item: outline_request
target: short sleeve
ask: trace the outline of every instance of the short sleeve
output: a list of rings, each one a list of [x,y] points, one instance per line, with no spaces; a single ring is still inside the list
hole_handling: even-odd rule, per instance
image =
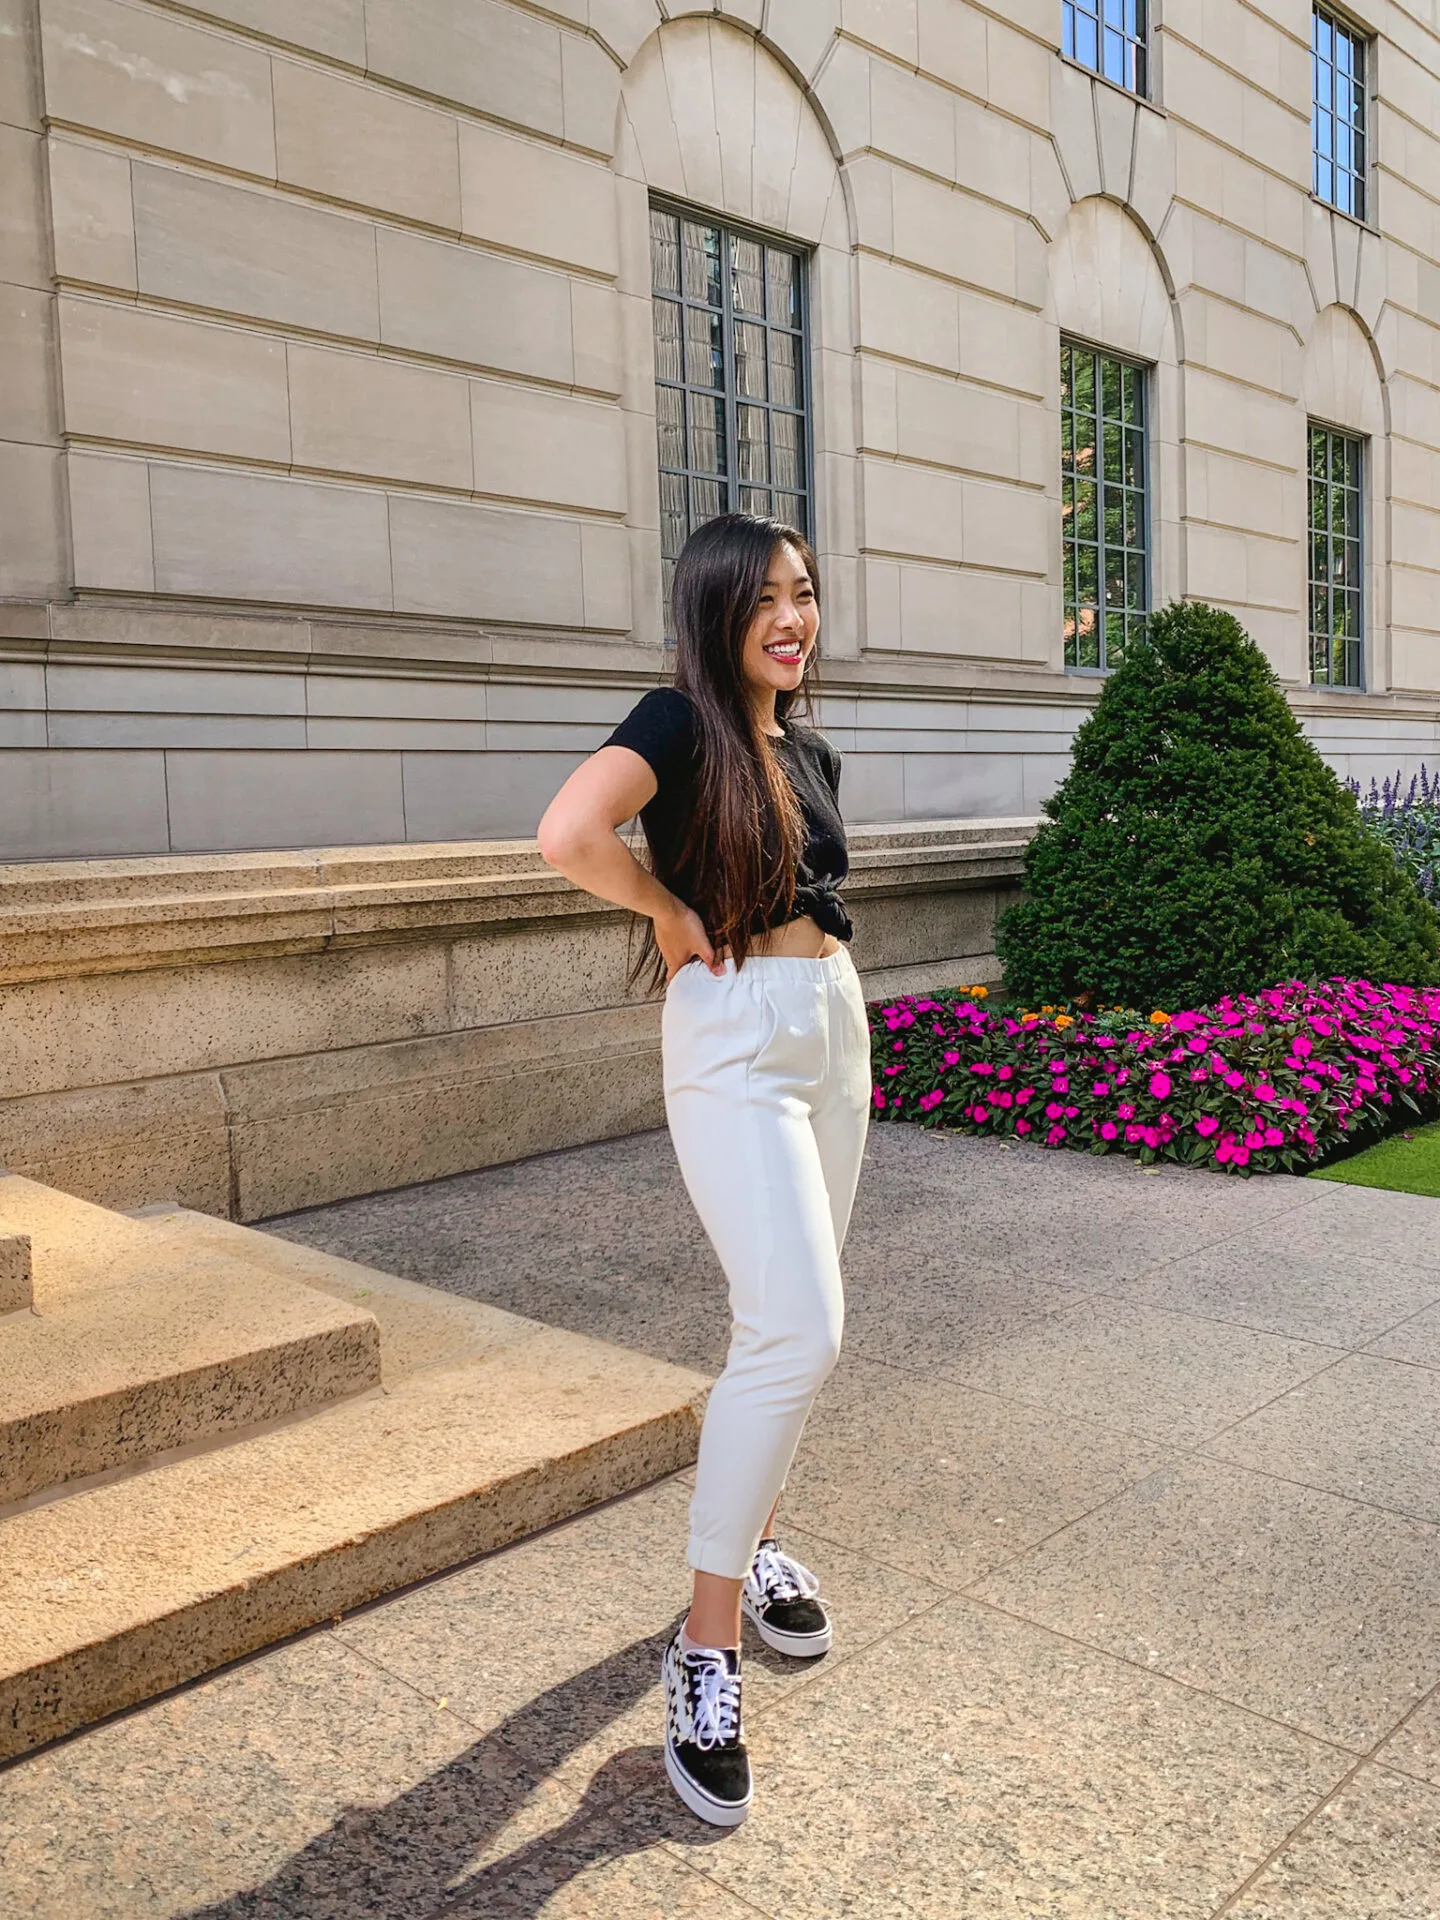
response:
[[[627,747],[641,756],[649,765],[662,789],[685,777],[693,767],[698,741],[698,730],[694,711],[687,696],[671,686],[649,690],[603,744]]]
[[[823,768],[826,780],[838,801],[842,764],[842,757],[840,752],[829,740],[822,737],[823,747]]]
[[[834,796],[838,799],[842,760],[841,753],[824,734],[815,729],[789,722],[791,735],[803,743],[805,750]]]

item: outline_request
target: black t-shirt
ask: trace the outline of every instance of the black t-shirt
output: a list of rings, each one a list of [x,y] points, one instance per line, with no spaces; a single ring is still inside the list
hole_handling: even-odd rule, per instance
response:
[[[658,791],[639,816],[655,862],[676,895],[694,908],[696,904],[680,861],[694,796],[700,740],[698,721],[688,696],[672,686],[649,690],[603,744],[626,746],[641,756],[656,775]],[[806,836],[796,872],[796,892],[789,919],[810,915],[823,930],[847,942],[854,934],[850,918],[836,890],[849,871],[846,836],[837,801],[842,756],[821,733],[792,720],[779,720],[784,735],[774,743],[801,807]]]

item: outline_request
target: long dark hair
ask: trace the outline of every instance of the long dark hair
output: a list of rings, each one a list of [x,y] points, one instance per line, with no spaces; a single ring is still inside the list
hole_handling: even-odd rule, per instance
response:
[[[783,918],[793,903],[805,827],[799,804],[771,739],[759,726],[742,670],[744,643],[777,547],[790,546],[803,564],[819,602],[818,566],[813,550],[799,530],[776,520],[737,513],[715,518],[692,533],[677,560],[672,590],[677,647],[674,685],[689,698],[698,721],[699,758],[689,827],[673,872],[655,870],[665,885],[685,875],[687,894],[714,944],[743,965],[759,927]],[[632,979],[648,971],[655,986],[664,978],[664,966],[648,921]],[[810,712],[810,676],[800,689],[776,694],[776,718]]]

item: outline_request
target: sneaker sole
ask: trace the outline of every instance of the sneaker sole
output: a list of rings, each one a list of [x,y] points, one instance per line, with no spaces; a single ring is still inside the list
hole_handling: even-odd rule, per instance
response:
[[[681,1766],[667,1741],[664,1753],[666,1772],[672,1787],[690,1812],[706,1823],[726,1828],[736,1827],[746,1820],[753,1801],[753,1790],[742,1803],[730,1803],[719,1801],[708,1795],[690,1777]]]
[[[819,1658],[830,1650],[833,1639],[833,1631],[829,1624],[819,1633],[804,1635],[787,1633],[767,1624],[746,1594],[742,1594],[742,1612],[752,1623],[763,1642],[771,1649],[794,1658],[807,1659]]]

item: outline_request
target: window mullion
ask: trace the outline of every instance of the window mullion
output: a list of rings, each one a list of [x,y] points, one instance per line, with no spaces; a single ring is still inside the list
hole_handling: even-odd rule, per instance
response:
[[[739,417],[746,406],[755,409],[750,426],[762,425],[767,477],[752,496],[758,512],[767,498],[772,512],[780,511],[776,425],[784,416],[787,459],[793,449],[795,472],[787,469],[784,508],[809,533],[813,526],[815,487],[808,279],[804,250],[727,224],[659,197],[651,203],[652,335],[656,343],[657,451],[660,471],[662,579],[668,580],[684,538],[716,513],[738,511],[748,491],[742,472]],[[747,397],[739,392],[739,334],[754,326],[754,380],[761,392]],[[661,378],[671,356],[670,325],[655,318],[663,308],[678,315],[678,371]],[[777,401],[775,360],[792,359],[794,388]],[[704,252],[703,287],[692,283],[696,262],[687,265],[686,230]],[[702,331],[711,365],[705,374],[698,363]],[[673,419],[677,394],[680,402],[679,451],[675,449]],[[771,351],[782,334],[790,344],[785,357]],[[751,298],[752,253],[758,294]],[[718,285],[710,278],[713,249]],[[689,317],[696,321],[695,339],[688,330]],[[724,453],[714,443],[723,431]],[[665,250],[675,247],[673,264]]]
[[[1105,357],[1097,352],[1094,357],[1097,430],[1097,571],[1098,605],[1097,609],[1099,661],[1102,670],[1109,671],[1109,599],[1110,559],[1107,530],[1109,513],[1110,480],[1106,467],[1106,415],[1104,397]]]
[[[722,226],[720,230],[723,386],[727,444],[726,511],[734,513],[739,509],[739,478],[738,409],[736,394],[736,372],[730,230]]]
[[[1309,439],[1319,439],[1320,471],[1315,470],[1316,450],[1312,444],[1308,477],[1310,558],[1307,629],[1310,634],[1311,683],[1358,690],[1364,687],[1365,608],[1364,603],[1365,548],[1364,539],[1365,441],[1337,430],[1312,424]],[[1351,535],[1352,495],[1356,534]],[[1337,512],[1342,520],[1341,532],[1336,532]],[[1334,478],[1339,465],[1343,478]]]
[[[1063,367],[1061,478],[1070,517],[1063,540],[1062,606],[1067,622],[1066,665],[1081,671],[1108,671],[1119,665],[1133,636],[1143,630],[1151,602],[1149,375],[1145,366],[1081,343],[1062,339]],[[1082,460],[1082,439],[1091,443]]]
[[[1370,147],[1369,43],[1363,34],[1321,4],[1312,8],[1312,188],[1320,199],[1363,222],[1368,218],[1368,159]],[[1328,121],[1329,155],[1323,151],[1320,135],[1322,121]]]

